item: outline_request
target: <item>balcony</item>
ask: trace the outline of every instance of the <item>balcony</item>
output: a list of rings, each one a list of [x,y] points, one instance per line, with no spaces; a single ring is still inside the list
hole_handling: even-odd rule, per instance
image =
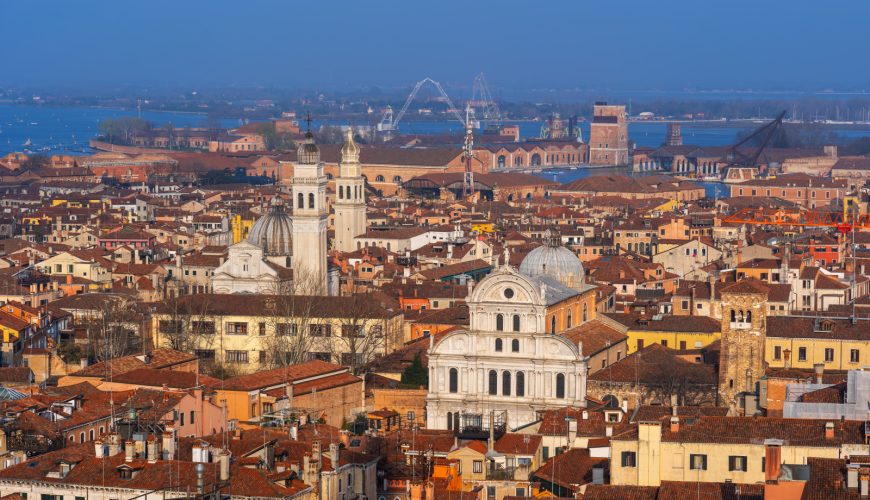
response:
[[[487,471],[486,480],[503,481],[528,481],[532,472],[529,466],[504,466],[496,465]]]

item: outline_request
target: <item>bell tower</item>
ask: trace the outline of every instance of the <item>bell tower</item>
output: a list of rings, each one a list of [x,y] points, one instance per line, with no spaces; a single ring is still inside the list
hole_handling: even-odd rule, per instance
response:
[[[294,285],[300,294],[313,295],[325,295],[327,291],[327,223],[326,194],[327,178],[324,173],[324,167],[320,160],[320,152],[309,130],[297,150],[297,160],[294,166],[294,176],[292,180],[293,226],[292,246],[293,250],[292,265]]]
[[[731,406],[741,413],[743,395],[757,393],[759,380],[764,376],[765,366],[766,310],[767,312],[768,289],[762,282],[755,280],[744,280],[722,289],[721,349],[719,363],[719,381],[718,386],[721,404]]]
[[[360,148],[354,141],[352,128],[348,128],[345,142],[341,149],[341,160],[338,177],[336,181],[336,199],[334,204],[335,214],[335,232],[334,249],[343,252],[350,252],[356,249],[354,238],[364,233],[367,225],[366,218],[366,205],[365,184],[359,160]]]

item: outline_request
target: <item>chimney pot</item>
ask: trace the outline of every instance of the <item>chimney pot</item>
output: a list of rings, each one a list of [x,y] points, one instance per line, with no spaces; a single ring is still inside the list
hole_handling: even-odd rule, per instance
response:
[[[678,433],[680,429],[680,421],[678,416],[672,416],[670,419],[670,432],[673,433]]]

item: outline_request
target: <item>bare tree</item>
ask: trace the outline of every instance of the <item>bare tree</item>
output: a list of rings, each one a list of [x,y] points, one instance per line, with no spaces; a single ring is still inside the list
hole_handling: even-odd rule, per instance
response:
[[[400,329],[394,327],[395,322],[391,321],[391,311],[379,305],[371,293],[359,293],[342,298],[342,309],[339,322],[339,331],[333,334],[330,344],[334,356],[344,365],[349,366],[354,373],[359,373],[364,365],[387,352],[395,344],[397,335],[401,335]]]
[[[91,308],[89,312],[79,316],[79,321],[86,330],[90,352],[90,357],[97,361],[104,361],[127,355],[139,351],[142,346],[142,340],[141,331],[144,317],[136,307],[136,301],[131,297],[118,294],[101,295],[95,308]]]
[[[207,350],[213,345],[218,327],[217,323],[218,319],[211,313],[210,303],[213,296],[203,294],[195,296],[171,296],[163,300],[160,309],[160,315],[157,323],[158,335],[161,344],[176,350],[186,352],[193,352]]]

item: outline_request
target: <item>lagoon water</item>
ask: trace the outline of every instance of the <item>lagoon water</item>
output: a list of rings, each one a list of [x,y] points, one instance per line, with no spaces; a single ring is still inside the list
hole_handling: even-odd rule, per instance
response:
[[[108,118],[139,115],[135,109],[125,109],[82,107],[60,107],[30,104],[26,105],[0,104],[0,156],[25,149],[46,154],[70,153],[85,154],[93,152],[87,146],[89,140],[98,134],[100,122]],[[720,146],[732,144],[741,132],[758,127],[758,124],[746,122],[689,122],[681,124],[684,143],[705,146]],[[170,123],[177,128],[201,126],[207,118],[207,114],[164,111],[142,111],[141,117],[159,126]],[[641,147],[656,147],[664,142],[667,125],[662,122],[634,122],[629,125],[629,137]],[[401,133],[418,134],[460,133],[463,127],[456,121],[416,121],[409,118],[401,123]],[[561,182],[567,182],[592,175],[627,174],[627,169],[578,169],[540,173],[542,177]],[[521,138],[539,137],[543,122],[529,120],[510,122],[519,125]],[[831,127],[831,131],[842,137],[870,136],[870,127],[852,127],[839,125]],[[727,196],[726,186],[720,183],[703,183],[709,196]],[[312,120],[312,127],[317,128],[322,125],[344,125],[348,122]],[[242,124],[241,120],[223,119],[221,125],[228,128]],[[580,123],[583,138],[589,138],[589,123]],[[24,146],[29,139],[31,146]]]

